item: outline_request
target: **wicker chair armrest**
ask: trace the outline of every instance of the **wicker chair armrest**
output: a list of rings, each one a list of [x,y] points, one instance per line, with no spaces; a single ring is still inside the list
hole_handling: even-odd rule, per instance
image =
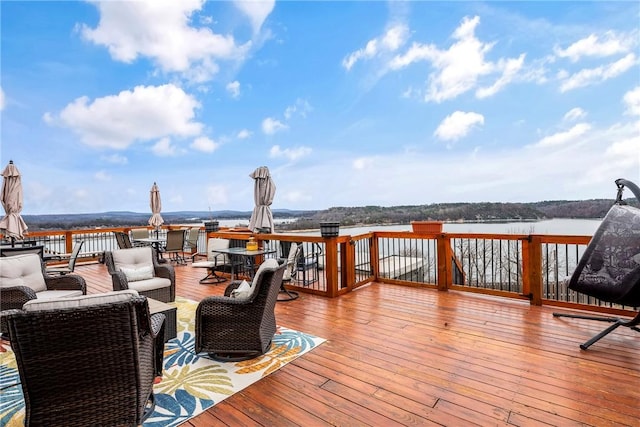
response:
[[[174,268],[172,265],[166,264],[154,264],[154,270],[155,276],[173,280],[174,276],[175,278]]]
[[[125,290],[129,289],[128,285],[128,281],[124,272],[118,270],[111,272],[111,274],[112,282],[114,291]]]
[[[236,306],[246,306],[252,304],[252,300],[245,298],[236,298],[228,296],[223,296],[220,295],[216,296],[211,296],[207,297],[200,302],[199,305],[204,308],[207,307],[213,307]]]
[[[162,333],[164,337],[164,332],[163,328],[166,317],[163,313],[157,313],[152,315],[151,314],[150,323],[151,321],[150,330],[151,334],[154,339],[158,337]]]
[[[16,286],[10,287],[0,288],[0,310],[21,309],[24,304],[31,299],[36,299],[36,294],[34,290],[26,286]]]
[[[86,295],[86,283],[85,279],[81,276],[76,274],[66,274],[68,275],[56,276],[45,276],[45,282],[48,290],[81,290],[83,295]]]

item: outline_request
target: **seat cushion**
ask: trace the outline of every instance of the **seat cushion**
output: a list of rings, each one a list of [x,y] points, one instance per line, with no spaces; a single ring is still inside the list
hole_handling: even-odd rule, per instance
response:
[[[159,277],[155,277],[151,279],[129,282],[128,285],[129,289],[133,289],[139,292],[143,292],[172,286],[171,285],[171,280],[165,278]]]
[[[27,286],[37,292],[47,291],[46,283],[43,275],[41,259],[39,255],[35,254],[26,254],[7,257],[0,257],[0,287]]]
[[[49,291],[38,294],[36,300],[31,300],[24,304],[23,310],[32,312],[33,311],[52,310],[70,308],[83,307],[131,300],[132,297],[138,296],[138,292],[134,290],[125,290],[98,294],[86,295],[82,295],[80,291]],[[80,293],[79,297],[75,295],[66,297],[60,294],[72,292]]]

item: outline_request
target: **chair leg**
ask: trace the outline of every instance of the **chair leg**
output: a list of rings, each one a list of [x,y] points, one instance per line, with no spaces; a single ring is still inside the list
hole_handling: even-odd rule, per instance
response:
[[[636,326],[640,324],[640,311],[634,318],[628,321],[620,318],[614,317],[594,316],[563,313],[553,313],[553,317],[564,317],[582,319],[600,321],[614,323],[584,343],[579,346],[583,350],[587,350],[592,345],[613,331],[620,326],[628,327],[636,332],[640,332],[640,328]]]
[[[226,278],[218,275],[217,274],[215,269],[208,269],[207,272],[208,270],[207,276],[202,279],[200,279],[199,283],[204,284],[216,284],[224,282],[227,280]]]
[[[278,297],[277,296],[277,301],[282,301],[282,302],[295,300],[295,299],[299,298],[299,292],[287,290],[285,286],[282,282],[281,286]],[[285,296],[281,296],[281,294],[287,295]]]
[[[155,396],[153,392],[152,391],[147,402],[147,405],[141,418],[143,422],[154,412],[156,404],[155,401]]]

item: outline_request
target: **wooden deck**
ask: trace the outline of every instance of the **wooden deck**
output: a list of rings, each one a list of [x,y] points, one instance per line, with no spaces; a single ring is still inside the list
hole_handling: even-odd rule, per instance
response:
[[[335,300],[303,293],[298,300],[278,303],[275,311],[280,325],[326,338],[327,342],[264,379],[227,399],[183,425],[194,427],[218,425],[241,426],[303,426],[326,425],[351,426],[431,425],[468,426],[475,425],[640,426],[640,334],[621,327],[585,352],[578,345],[605,327],[605,323],[552,317],[552,309],[506,299],[452,291],[440,292],[430,289],[374,283]],[[205,271],[187,266],[177,267],[177,294],[196,301],[208,295],[221,294],[225,285],[200,285],[198,281]],[[87,279],[90,294],[111,290],[110,278],[103,264],[80,265],[75,270]]]

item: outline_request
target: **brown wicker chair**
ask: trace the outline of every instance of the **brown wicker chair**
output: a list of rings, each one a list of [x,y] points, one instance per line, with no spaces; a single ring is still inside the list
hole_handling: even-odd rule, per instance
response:
[[[165,303],[175,301],[175,272],[174,267],[168,264],[159,264],[153,248],[149,247],[136,247],[138,248],[121,249],[113,252],[105,250],[104,257],[105,264],[111,276],[114,291],[129,289],[136,289],[140,294]],[[148,279],[131,281],[123,269],[125,266],[133,269],[138,265],[142,264],[152,266],[152,278]]]
[[[25,254],[0,258],[0,311],[15,309],[21,309],[26,302],[36,299],[44,299],[59,298],[82,295],[86,295],[86,280],[78,274],[69,274],[62,276],[50,276],[45,273],[45,265],[38,254]],[[0,331],[3,335],[7,333],[4,314],[0,318]]]
[[[254,277],[251,294],[247,297],[231,298],[231,292],[239,286],[239,282],[233,282],[225,289],[225,296],[214,296],[208,297],[201,301],[196,309],[195,344],[195,353],[206,352],[215,360],[236,361],[249,359],[257,357],[268,351],[276,329],[276,322],[274,310],[284,271],[286,265],[278,265],[277,260],[271,259],[263,263]]]
[[[154,405],[153,386],[155,377],[162,374],[163,342],[164,326],[164,314],[150,315],[147,300],[128,291],[125,295],[107,294],[80,297],[92,301],[73,308],[63,304],[68,300],[57,300],[64,308],[53,305],[51,301],[44,302],[48,307],[39,302],[28,303],[23,310],[11,310],[6,317],[20,377],[25,403],[25,425],[72,426],[108,425],[113,426],[138,426],[152,413]],[[117,297],[104,300],[106,295]]]

